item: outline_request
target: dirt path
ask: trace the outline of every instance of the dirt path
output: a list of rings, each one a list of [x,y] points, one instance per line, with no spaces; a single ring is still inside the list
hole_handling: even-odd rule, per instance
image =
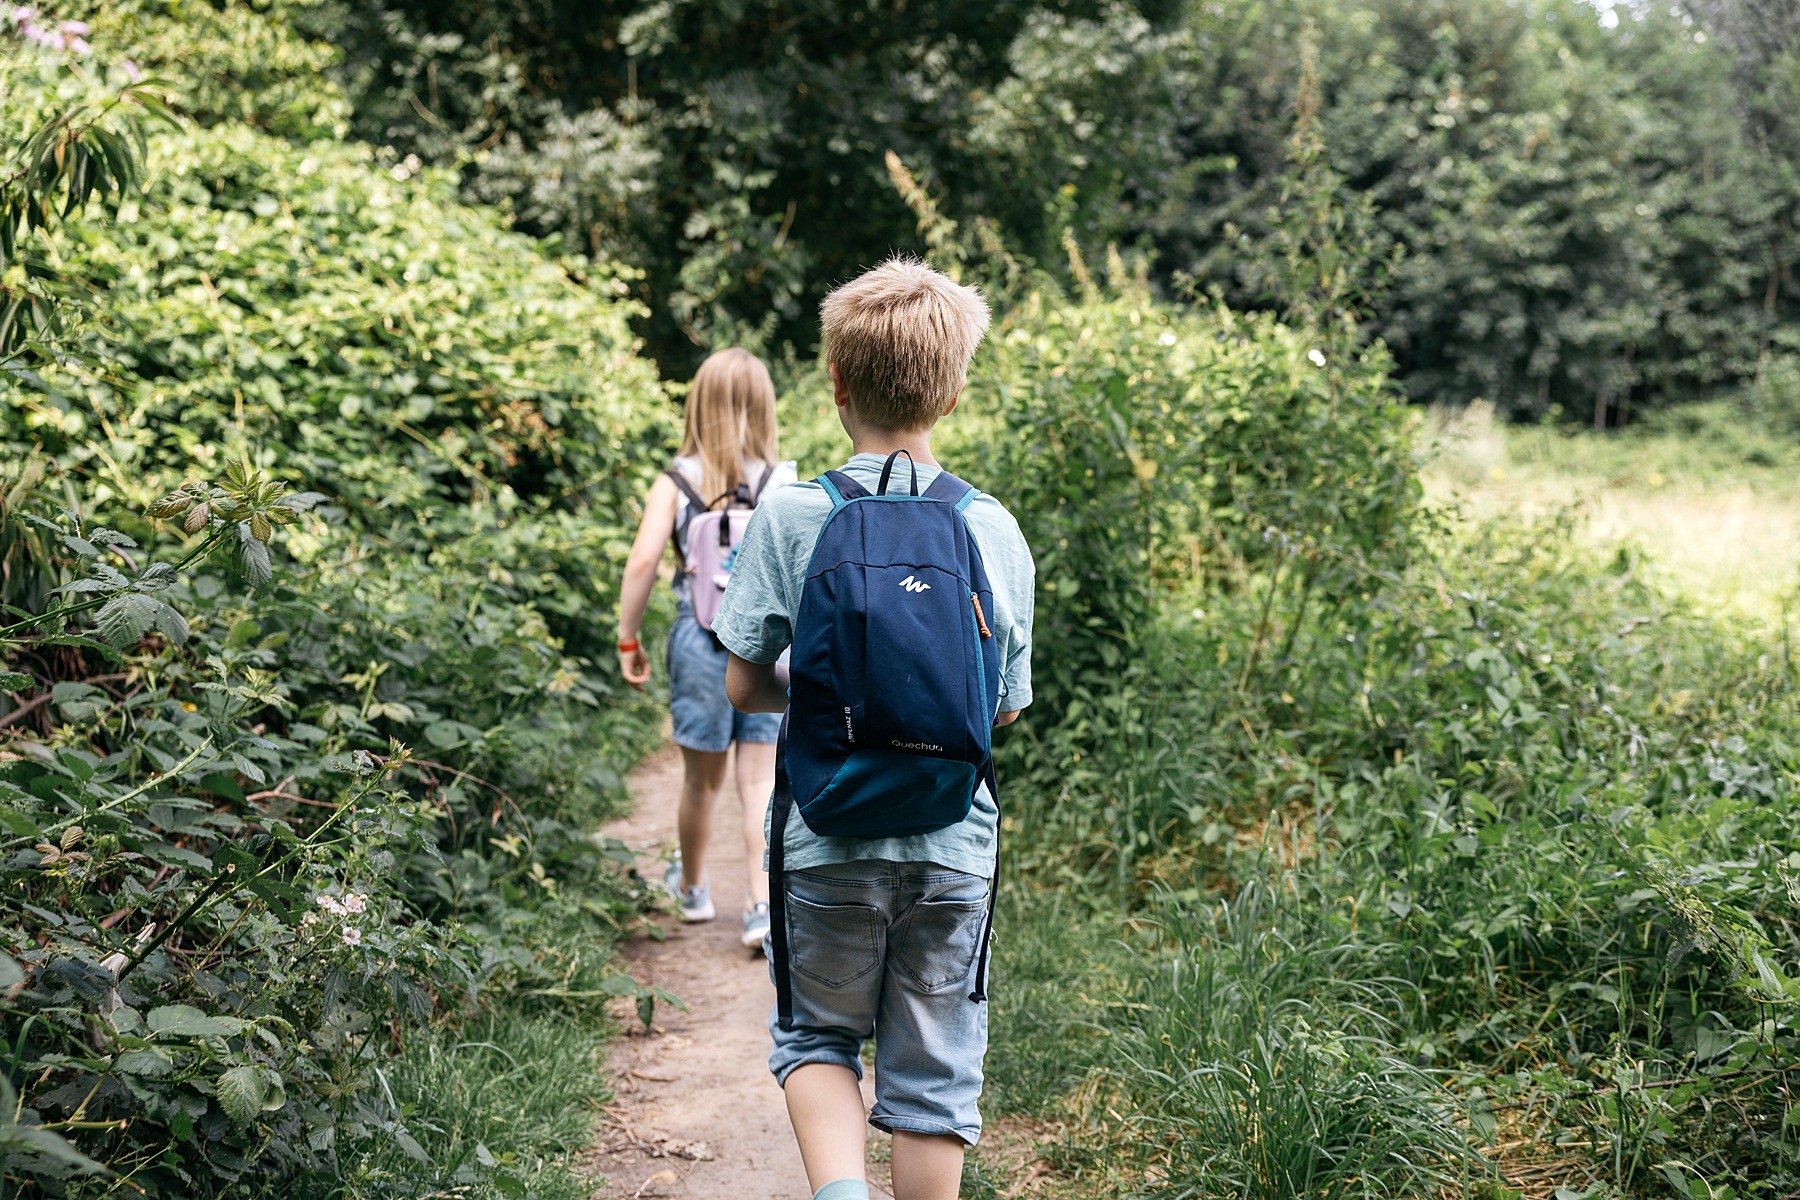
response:
[[[608,1178],[595,1197],[696,1200],[803,1200],[810,1195],[779,1089],[765,1066],[769,1047],[767,1022],[774,995],[764,958],[741,947],[738,910],[744,878],[743,853],[735,819],[736,793],[728,786],[716,817],[709,867],[720,917],[712,923],[685,925],[672,915],[664,921],[667,940],[636,939],[622,948],[632,973],[642,981],[668,989],[688,1003],[688,1014],[660,1006],[652,1029],[645,1033],[633,1016],[608,1057],[616,1094],[598,1129],[591,1170]],[[681,778],[680,756],[672,747],[643,763],[630,779],[635,811],[602,831],[637,851],[642,877],[658,885],[676,842],[675,817]]]

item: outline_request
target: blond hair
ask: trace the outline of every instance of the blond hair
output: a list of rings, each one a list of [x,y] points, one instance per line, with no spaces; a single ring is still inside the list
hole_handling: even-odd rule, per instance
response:
[[[778,451],[774,388],[766,366],[758,357],[738,347],[712,353],[701,365],[690,386],[686,404],[684,439],[681,454],[698,458],[701,468],[700,493],[708,502],[742,483],[756,483],[746,478],[745,463],[755,459],[766,465],[777,463]]]
[[[990,322],[989,307],[977,289],[960,285],[917,259],[896,256],[831,292],[820,306],[828,362],[835,366],[861,419],[879,428],[894,430],[928,429],[943,415],[965,382],[968,366]]]

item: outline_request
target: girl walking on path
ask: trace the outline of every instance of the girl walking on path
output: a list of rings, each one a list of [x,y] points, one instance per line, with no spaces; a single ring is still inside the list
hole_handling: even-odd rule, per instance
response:
[[[728,655],[708,627],[724,573],[728,574],[743,513],[734,522],[730,510],[752,508],[769,490],[795,481],[795,464],[778,460],[774,389],[766,366],[754,355],[736,348],[713,353],[700,367],[688,393],[684,442],[679,456],[650,489],[622,581],[618,630],[620,667],[626,680],[639,688],[650,678],[650,663],[637,637],[664,549],[673,542],[678,561],[673,583],[679,612],[669,638],[667,660],[674,740],[683,751],[684,779],[678,811],[679,853],[663,880],[686,921],[711,921],[716,913],[705,865],[714,809],[727,779],[730,747],[736,745],[735,770],[747,872],[743,945],[760,949],[769,922],[763,817],[773,783],[780,714],[743,714],[732,708],[723,688]],[[729,543],[701,546],[692,536],[696,521],[708,512],[720,512]],[[709,538],[719,537],[720,524],[704,523]]]

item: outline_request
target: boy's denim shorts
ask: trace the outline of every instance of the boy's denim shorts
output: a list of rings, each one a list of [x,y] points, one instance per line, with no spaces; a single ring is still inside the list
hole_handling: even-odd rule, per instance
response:
[[[667,661],[674,741],[681,746],[698,751],[725,752],[733,741],[773,743],[779,739],[781,714],[737,712],[726,697],[725,678],[728,653],[709,632],[699,626],[688,605],[682,604],[669,637]]]
[[[784,877],[794,1029],[784,1032],[772,1012],[770,1069],[783,1085],[796,1067],[817,1062],[845,1066],[862,1076],[860,1051],[865,1040],[875,1035],[875,1104],[868,1120],[880,1130],[956,1136],[973,1146],[980,1135],[979,1101],[987,1043],[988,1005],[968,999],[988,902],[988,880],[932,864],[865,860],[790,871]]]

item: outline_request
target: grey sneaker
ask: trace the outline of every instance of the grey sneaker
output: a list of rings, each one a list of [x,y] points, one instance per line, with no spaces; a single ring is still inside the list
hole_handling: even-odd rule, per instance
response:
[[[682,890],[682,864],[678,855],[665,873],[663,882],[668,893],[677,903],[683,920],[690,923],[710,921],[716,917],[715,907],[711,899],[709,886],[704,883]]]
[[[770,910],[768,902],[758,902],[743,914],[744,929],[741,936],[742,944],[747,948],[760,950],[770,929]]]

